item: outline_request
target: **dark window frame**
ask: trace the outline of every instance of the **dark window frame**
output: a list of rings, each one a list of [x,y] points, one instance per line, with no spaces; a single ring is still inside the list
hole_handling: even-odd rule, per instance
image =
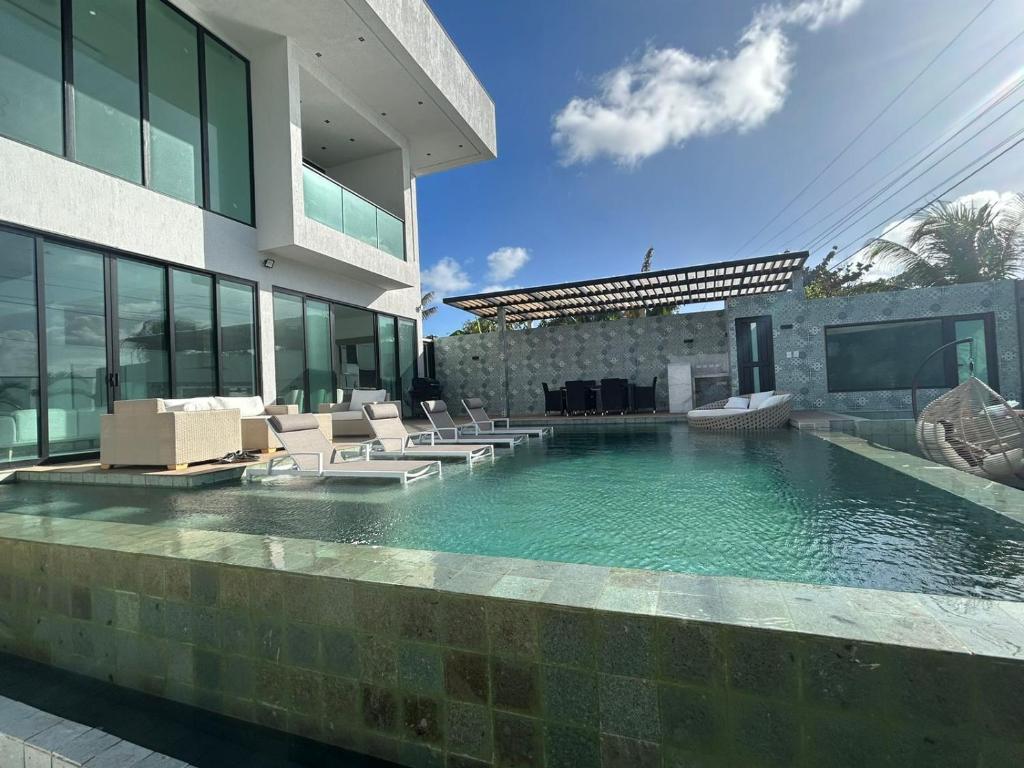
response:
[[[190,203],[149,186],[151,178],[151,153],[148,86],[149,74],[145,0],[136,0],[139,57],[141,184],[79,161],[75,155],[75,97],[72,10],[73,0],[61,0],[61,42],[63,89],[62,111],[63,153],[57,154],[15,138],[0,134],[0,138],[27,146],[168,198],[249,227],[257,228],[255,192],[254,149],[251,62],[234,47],[167,0],[157,0],[196,27],[199,62],[200,107],[202,143],[203,200],[199,203]],[[207,118],[206,109],[205,36],[213,40],[244,62],[248,128],[249,180],[251,221],[242,220],[212,209],[209,204],[209,166]]]
[[[366,312],[371,314],[374,339],[376,370],[376,388],[383,389],[380,360],[380,342],[378,318],[383,317],[391,318],[395,325],[395,340],[396,348],[394,378],[401,389],[400,362],[399,352],[401,341],[398,331],[398,320],[402,319],[413,323],[417,328],[417,338],[419,338],[419,319],[378,311],[364,306],[280,286],[274,284],[271,289],[271,295],[282,293],[301,299],[303,304],[303,324],[304,340],[306,336],[306,319],[305,306],[306,300],[325,302],[330,306],[331,337],[333,341],[335,335],[333,306],[337,305]],[[305,344],[303,349],[305,400],[308,404],[310,398],[308,375],[308,364],[306,360]],[[331,352],[333,383],[333,388],[337,391],[338,373],[334,348]],[[417,362],[419,358],[418,351],[414,351]],[[275,400],[279,399],[281,393],[277,393]]]
[[[833,388],[832,373],[828,365],[828,332],[833,329],[854,328],[866,328],[898,324],[934,322],[940,322],[943,343],[955,341],[953,337],[955,322],[959,321],[980,319],[984,321],[986,342],[985,351],[990,386],[997,391],[999,386],[998,355],[998,347],[996,337],[995,313],[991,311],[958,315],[944,315],[837,324],[823,326],[823,341],[826,346],[824,355],[827,391],[833,393],[884,392],[909,391],[911,387],[878,387],[863,389]],[[951,388],[957,386],[958,382],[956,352],[955,348],[950,348],[942,356],[945,383],[938,388]],[[919,386],[923,389],[932,389],[937,388],[931,386]]]
[[[27,465],[44,463],[51,460],[48,451],[48,420],[42,416],[49,412],[48,394],[46,390],[47,364],[45,313],[45,270],[44,247],[47,242],[97,253],[104,261],[105,322],[104,329],[107,335],[108,392],[115,394],[118,386],[110,381],[111,374],[118,373],[119,355],[116,344],[118,325],[116,301],[117,263],[122,259],[149,264],[164,269],[167,292],[168,376],[170,391],[168,398],[173,398],[176,373],[174,362],[175,346],[172,269],[208,276],[213,278],[216,355],[216,397],[223,392],[222,362],[219,357],[222,346],[222,321],[218,288],[223,279],[252,289],[255,369],[254,396],[263,397],[263,362],[261,353],[260,290],[258,282],[226,273],[176,264],[91,242],[49,233],[41,230],[0,222],[0,230],[33,239],[36,275],[37,349],[40,380],[39,413],[37,418],[38,458],[17,463]],[[56,462],[99,455],[94,451],[52,457]],[[108,397],[108,410],[112,409],[115,397]],[[0,466],[10,468],[16,464],[3,462]]]

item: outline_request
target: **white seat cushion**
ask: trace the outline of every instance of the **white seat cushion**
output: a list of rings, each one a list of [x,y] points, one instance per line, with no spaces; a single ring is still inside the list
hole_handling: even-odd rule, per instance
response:
[[[745,409],[749,408],[750,399],[746,397],[730,397],[724,407],[726,408]]]
[[[361,418],[362,414],[362,405],[377,402],[383,402],[387,400],[387,394],[386,390],[354,390],[352,393],[349,407],[350,411],[357,412]]]
[[[222,409],[239,409],[241,418],[261,416],[265,414],[265,408],[261,397],[257,396],[248,397],[240,396],[238,397],[219,397],[213,398],[217,405]]]
[[[690,417],[700,418],[709,417],[719,418],[722,417],[749,413],[749,409],[743,408],[720,408],[716,409],[699,409],[691,411],[687,414]]]
[[[750,395],[750,399],[748,407],[751,410],[759,408],[765,400],[775,395],[774,391],[769,391],[765,392],[761,392]]]
[[[982,459],[982,467],[987,474],[996,477],[1007,477],[1012,476],[1024,469],[1024,451],[1020,448],[1014,448],[1002,453],[994,453]]]
[[[790,394],[781,394],[779,395],[773,395],[763,400],[757,408],[760,409],[771,407],[788,401],[793,396]]]

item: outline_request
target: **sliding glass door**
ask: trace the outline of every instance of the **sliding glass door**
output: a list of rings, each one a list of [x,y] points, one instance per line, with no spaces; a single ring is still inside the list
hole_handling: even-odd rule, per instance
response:
[[[378,315],[378,338],[381,379],[381,387],[387,391],[389,400],[396,400],[400,398],[400,390],[398,378],[398,347],[396,321],[394,317],[383,315]]]
[[[38,422],[40,403],[35,239],[29,237],[0,230],[0,464],[35,459],[40,455]]]
[[[107,412],[108,391],[116,382],[108,376],[108,354],[105,297],[105,267],[103,253],[47,242],[44,246],[43,279],[46,364],[47,456],[54,456],[98,450],[100,414]]]
[[[309,408],[310,412],[318,412],[320,404],[334,402],[334,378],[331,354],[331,330],[330,305],[324,301],[306,300],[305,307],[306,363],[308,372]]]
[[[418,344],[417,326],[414,321],[398,317],[399,353],[400,395],[403,405],[404,416],[409,417],[413,415],[411,397],[409,393],[413,380],[417,376]]]
[[[118,350],[118,399],[139,399],[168,397],[170,393],[168,350],[168,315],[166,273],[164,268],[156,265],[124,259],[117,262],[116,281],[116,309]]]

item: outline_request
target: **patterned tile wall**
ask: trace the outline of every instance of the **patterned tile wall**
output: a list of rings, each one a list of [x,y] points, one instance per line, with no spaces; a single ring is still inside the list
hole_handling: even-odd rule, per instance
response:
[[[828,393],[826,374],[824,328],[833,325],[991,312],[995,313],[1000,389],[1004,397],[1020,399],[1021,379],[1019,360],[1018,318],[1014,280],[952,286],[880,293],[844,298],[807,300],[798,291],[729,300],[726,311],[733,389],[738,387],[735,364],[736,358],[735,319],[768,314],[773,317],[776,366],[776,388],[797,394],[795,408],[841,411],[910,411],[910,390]],[[944,390],[922,390],[919,394],[921,406]],[[786,358],[786,351],[799,352],[799,357]],[[785,324],[793,324],[793,329],[781,330]]]
[[[543,414],[543,381],[552,387],[562,385],[566,380],[622,377],[646,386],[657,376],[656,400],[659,410],[668,410],[667,364],[682,357],[699,363],[728,351],[723,311],[687,314],[540,328],[508,332],[510,371],[510,412],[514,414]],[[504,401],[500,338],[498,332],[438,338],[435,343],[437,376],[452,407],[463,397],[479,396],[497,413]]]

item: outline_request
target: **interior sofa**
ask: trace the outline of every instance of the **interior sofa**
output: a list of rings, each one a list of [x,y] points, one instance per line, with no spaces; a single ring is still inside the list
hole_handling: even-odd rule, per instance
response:
[[[705,405],[688,413],[687,418],[689,425],[696,428],[714,430],[770,429],[782,427],[788,424],[792,410],[792,394],[769,391],[749,395],[732,397]]]
[[[120,465],[139,466],[163,466],[169,469],[182,470],[190,464],[218,459],[228,454],[240,451],[242,447],[240,415],[238,409],[217,409],[167,410],[166,401],[159,399],[114,401],[114,414],[102,415],[100,425],[100,461],[102,470]]]
[[[331,421],[333,437],[366,436],[370,435],[370,427],[363,411],[363,405],[389,402],[397,406],[401,413],[401,403],[397,401],[388,401],[386,390],[353,389],[349,390],[337,389],[336,394],[336,402],[320,404],[319,411],[321,415],[329,415]]]

